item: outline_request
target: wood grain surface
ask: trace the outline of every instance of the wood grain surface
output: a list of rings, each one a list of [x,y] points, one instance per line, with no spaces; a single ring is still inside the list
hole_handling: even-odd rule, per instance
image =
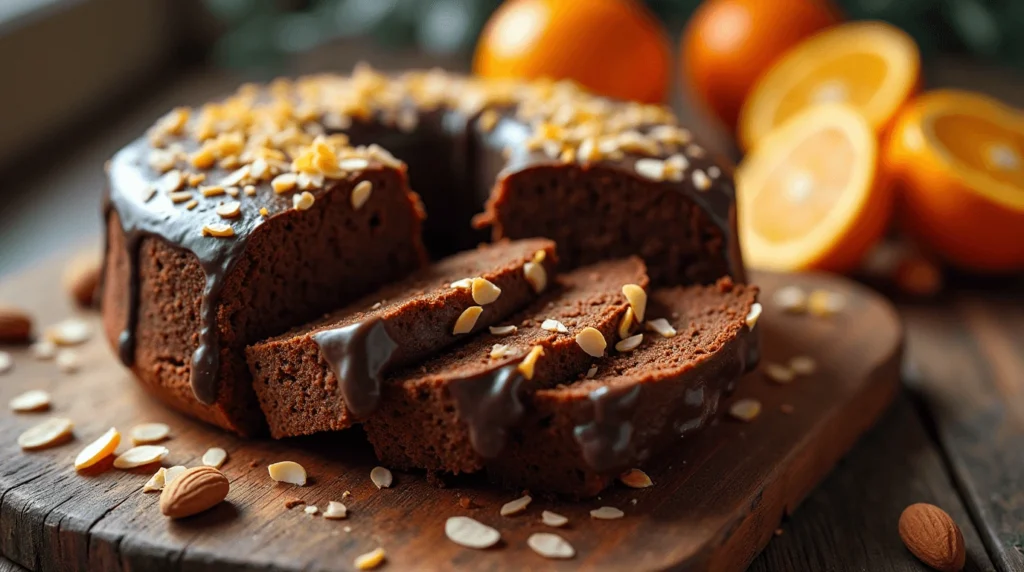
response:
[[[818,373],[787,386],[773,385],[756,372],[743,381],[735,397],[757,397],[765,407],[760,417],[748,424],[727,417],[656,461],[649,471],[656,485],[644,491],[615,487],[596,500],[578,503],[537,499],[523,516],[500,517],[498,507],[519,494],[498,490],[476,479],[461,479],[442,489],[428,484],[421,474],[397,473],[394,488],[378,491],[369,480],[373,452],[358,432],[283,441],[243,441],[168,411],[139,390],[98,336],[80,348],[82,368],[78,374],[59,374],[51,362],[32,361],[23,349],[14,349],[16,369],[3,377],[0,394],[3,401],[28,388],[48,389],[55,399],[52,413],[0,415],[0,552],[16,564],[34,570],[151,570],[348,569],[357,555],[383,545],[394,569],[493,569],[607,567],[742,570],[758,554],[784,519],[886,408],[897,391],[902,330],[893,309],[878,297],[847,281],[826,276],[787,277],[759,275],[767,302],[778,285],[796,283],[839,291],[849,298],[848,310],[830,319],[783,314],[768,301],[762,323],[765,361],[784,361],[795,355],[812,355],[820,364]],[[223,470],[233,483],[227,502],[198,517],[172,522],[159,515],[157,496],[140,492],[153,467],[128,472],[102,467],[84,474],[73,471],[72,460],[81,448],[112,425],[125,432],[138,422],[165,421],[174,428],[165,465],[195,465],[206,448],[219,445],[231,454]],[[54,264],[0,285],[0,299],[16,301],[31,310],[43,326],[69,315]],[[544,530],[538,521],[542,508],[565,514],[572,522],[561,534],[577,549],[576,559],[562,563],[544,560],[524,545],[528,534]],[[496,550],[476,551],[458,547],[444,538],[443,520],[462,513],[499,528],[504,540]],[[75,420],[75,441],[47,451],[24,453],[14,442],[19,432],[52,414]],[[284,506],[293,497],[324,507],[329,500],[341,500],[345,490],[351,515],[347,521],[327,521]],[[302,463],[313,481],[303,488],[272,483],[265,466],[287,458]],[[616,521],[590,520],[588,510],[603,505],[622,507],[627,517]],[[476,508],[462,509],[458,498],[469,495]],[[788,415],[779,410],[784,402],[795,409]]]

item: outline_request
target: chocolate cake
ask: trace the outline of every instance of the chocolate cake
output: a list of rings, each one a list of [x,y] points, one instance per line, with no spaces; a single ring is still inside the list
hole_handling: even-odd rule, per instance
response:
[[[653,290],[647,312],[648,328],[639,347],[627,352],[614,352],[595,363],[596,368],[578,379],[571,375],[554,387],[537,389],[527,401],[525,418],[510,433],[507,446],[500,456],[489,459],[486,466],[491,478],[509,487],[582,496],[595,496],[625,470],[640,466],[672,443],[706,425],[716,413],[720,399],[731,391],[741,375],[757,364],[757,337],[747,319],[756,300],[757,287],[738,285],[725,277],[712,286],[676,287]],[[668,323],[652,322],[660,318]]]
[[[622,287],[647,288],[646,268],[638,258],[601,262],[563,275],[542,298],[506,322],[507,329],[481,335],[466,344],[385,379],[379,411],[363,424],[380,460],[391,467],[426,469],[433,472],[466,473],[481,470],[486,460],[502,454],[507,431],[517,424],[524,411],[522,397],[537,388],[545,387],[566,379],[573,379],[615,343],[617,328],[630,306]]]
[[[382,375],[421,360],[464,338],[484,330],[525,306],[545,290],[549,279],[553,279],[556,260],[554,243],[544,238],[511,242],[503,241],[449,257],[410,277],[390,285],[330,315],[282,335],[250,346],[247,350],[253,384],[273,437],[278,438],[347,428],[355,421],[369,417],[378,405]]]

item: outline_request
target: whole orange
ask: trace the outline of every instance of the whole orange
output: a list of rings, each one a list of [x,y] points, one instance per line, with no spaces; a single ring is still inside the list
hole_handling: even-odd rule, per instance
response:
[[[658,103],[665,101],[670,81],[670,49],[665,35],[653,15],[637,0],[508,0],[493,14],[483,31],[476,49],[473,65],[475,73],[483,77],[533,79],[538,78],[571,79],[596,93],[619,99]]]
[[[837,14],[827,0],[707,0],[701,4],[688,23],[682,38],[683,75],[698,99],[731,130],[735,129],[739,112],[746,96],[759,77],[787,50],[809,36],[839,21]]]

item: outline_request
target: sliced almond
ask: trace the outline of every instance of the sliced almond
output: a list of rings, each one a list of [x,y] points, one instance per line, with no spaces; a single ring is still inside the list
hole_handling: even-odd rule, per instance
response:
[[[477,277],[472,279],[472,297],[477,304],[484,305],[492,303],[498,299],[501,293],[501,289],[486,279]]]
[[[588,370],[585,375],[585,377],[589,379],[595,377],[598,371],[598,366],[596,365],[592,365]]]
[[[768,363],[763,364],[763,373],[773,382],[781,384],[788,384],[795,380],[795,373],[787,366],[775,363],[768,362]]]
[[[749,422],[755,419],[761,413],[761,404],[756,399],[741,399],[733,403],[729,410],[730,415],[735,418],[742,421]]]
[[[542,511],[541,521],[544,525],[552,527],[561,527],[570,522],[568,518],[560,514],[545,510],[546,511]]]
[[[114,459],[114,467],[120,469],[127,469],[139,467],[160,461],[169,454],[169,450],[165,447],[158,445],[142,445],[129,449]]]
[[[492,335],[505,336],[513,334],[517,332],[517,326],[513,325],[509,325],[505,326],[493,326],[489,327],[489,330]]]
[[[292,461],[285,461],[268,465],[269,476],[276,482],[282,482],[299,486],[306,485],[307,475],[304,467],[297,463]]]
[[[145,493],[160,491],[165,487],[165,478],[166,470],[164,467],[160,467],[157,471],[144,485],[142,491]]]
[[[567,541],[560,536],[556,534],[544,532],[530,534],[527,540],[528,546],[536,553],[546,558],[553,559],[572,559],[575,555],[575,550]]]
[[[298,179],[297,174],[293,173],[284,173],[276,177],[271,181],[271,185],[275,193],[280,194],[286,193],[294,189],[297,185]]]
[[[453,330],[453,335],[465,334],[471,332],[483,310],[482,306],[472,306],[465,309],[457,320]]]
[[[338,167],[343,170],[350,171],[358,171],[365,170],[370,165],[367,159],[360,157],[350,157],[342,159],[338,162]],[[368,183],[370,181],[362,181]]]
[[[544,348],[538,345],[532,347],[530,351],[520,364],[517,367],[518,371],[528,380],[532,380],[535,372],[536,364],[540,357],[544,355]]]
[[[495,529],[471,518],[463,516],[454,516],[447,519],[445,525],[445,534],[452,542],[468,548],[485,549],[495,545],[501,540],[501,534]]]
[[[645,290],[637,284],[627,284],[622,287],[622,291],[629,303],[633,311],[636,320],[640,322],[644,321],[645,312],[647,303],[647,295]]]
[[[71,349],[59,349],[55,358],[55,364],[59,371],[63,373],[75,373],[80,369],[81,363],[78,353]]]
[[[815,360],[809,356],[794,356],[789,362],[789,369],[794,373],[798,375],[812,375],[817,369],[817,365]]]
[[[97,439],[85,447],[77,456],[74,465],[76,470],[84,469],[94,465],[113,453],[116,449],[120,442],[121,437],[117,429],[112,427],[105,433]]]
[[[763,309],[761,304],[755,302],[751,307],[749,312],[745,319],[746,324],[749,329],[753,329],[761,315]]]
[[[187,467],[178,465],[180,466],[173,466],[166,469],[164,476],[165,485],[169,484],[186,471]]]
[[[304,191],[301,193],[293,195],[293,209],[301,211],[307,210],[312,207],[315,202],[315,198],[313,194],[308,191]]]
[[[357,210],[361,208],[369,200],[373,187],[371,182],[363,180],[354,186],[351,195],[351,203],[353,208]]]
[[[24,412],[36,412],[50,409],[51,401],[49,393],[43,390],[36,389],[27,391],[16,396],[10,400],[9,406],[12,411],[23,413]]]
[[[170,433],[170,428],[167,424],[161,423],[146,423],[134,426],[130,432],[130,439],[134,445],[139,445],[157,443],[167,439]]]
[[[17,440],[19,446],[25,450],[37,450],[61,444],[70,438],[73,427],[72,421],[64,418],[51,418],[26,430],[20,434]]]
[[[226,451],[222,448],[216,447],[211,447],[203,455],[201,461],[204,466],[214,467],[219,469],[225,462],[228,456]]]
[[[30,346],[30,351],[35,359],[40,360],[49,360],[55,358],[57,351],[57,346],[52,341],[44,339],[34,343]]]
[[[304,511],[306,514],[313,515],[317,514],[319,511],[318,507],[314,505],[309,505],[304,508]]]
[[[624,517],[624,512],[617,508],[608,506],[604,506],[590,511],[591,518],[605,520],[619,519]]]
[[[450,287],[454,289],[471,289],[473,285],[473,278],[465,278],[456,281],[450,284]]]
[[[385,551],[381,546],[372,551],[361,555],[356,558],[354,562],[355,567],[359,570],[371,570],[377,568],[385,561],[386,557]]]
[[[550,319],[545,319],[541,325],[541,329],[548,331],[562,333],[568,333],[567,327],[558,320]]]
[[[372,469],[370,475],[371,482],[379,489],[388,488],[392,485],[393,477],[391,471],[383,467],[377,466]]]
[[[211,223],[203,226],[202,231],[203,236],[220,237],[225,238],[234,236],[234,231],[231,225],[222,223]]]
[[[595,328],[588,326],[578,333],[575,337],[576,342],[584,352],[593,357],[602,357],[607,347],[607,341],[601,332]]]
[[[489,356],[492,359],[502,359],[509,356],[514,354],[514,349],[510,346],[506,344],[494,344],[491,349]]]
[[[535,292],[539,293],[545,290],[547,283],[547,274],[543,265],[539,263],[530,261],[524,264],[523,268],[525,277]]]
[[[532,497],[528,495],[524,495],[524,496],[504,504],[500,509],[500,516],[510,516],[524,511],[532,501]]]
[[[87,321],[76,318],[71,318],[58,323],[48,328],[45,333],[45,338],[59,346],[72,346],[81,344],[89,340],[92,334],[92,327]]]
[[[643,334],[641,333],[622,340],[615,345],[615,349],[619,352],[627,352],[636,349],[643,342]]]
[[[617,332],[620,340],[630,337],[635,322],[634,313],[631,307],[625,312],[618,326]]]
[[[326,519],[338,520],[347,518],[347,507],[342,503],[334,501],[329,501],[328,506],[323,512],[323,517]]]
[[[241,213],[241,203],[237,201],[227,201],[229,202],[222,203],[217,206],[215,210],[218,215],[219,216],[226,219],[230,219],[237,218]]]
[[[649,476],[643,471],[634,467],[621,475],[620,474],[619,480],[624,484],[632,488],[640,489],[641,488],[647,488],[653,486],[653,483]]]
[[[659,318],[657,319],[646,321],[646,326],[649,331],[653,331],[666,338],[671,338],[678,334],[677,332],[665,318]]]

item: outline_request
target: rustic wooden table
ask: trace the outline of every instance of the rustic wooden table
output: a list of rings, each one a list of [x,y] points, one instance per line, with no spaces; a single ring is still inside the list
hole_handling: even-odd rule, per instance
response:
[[[930,502],[945,508],[963,528],[968,548],[968,570],[1024,571],[1024,288],[1019,280],[1003,285],[980,285],[964,279],[949,294],[928,303],[900,303],[907,334],[904,391],[889,412],[800,507],[753,564],[751,570],[872,570],[926,570],[904,549],[896,530],[901,509],[914,502]],[[99,241],[99,197],[103,184],[102,162],[119,147],[145,129],[155,116],[175,105],[197,103],[230,89],[240,79],[209,71],[194,71],[171,75],[154,86],[153,92],[128,104],[88,132],[55,141],[52,147],[3,176],[5,189],[0,192],[0,277],[39,262],[58,251]],[[988,91],[1014,104],[1024,103],[1022,83],[951,62],[929,71],[934,84],[991,87]],[[327,52],[304,59],[296,70],[343,69],[360,56],[386,67],[410,65],[406,60],[346,52],[343,57]],[[690,123],[707,132],[711,127],[684,108]],[[0,572],[22,569],[0,557]]]

